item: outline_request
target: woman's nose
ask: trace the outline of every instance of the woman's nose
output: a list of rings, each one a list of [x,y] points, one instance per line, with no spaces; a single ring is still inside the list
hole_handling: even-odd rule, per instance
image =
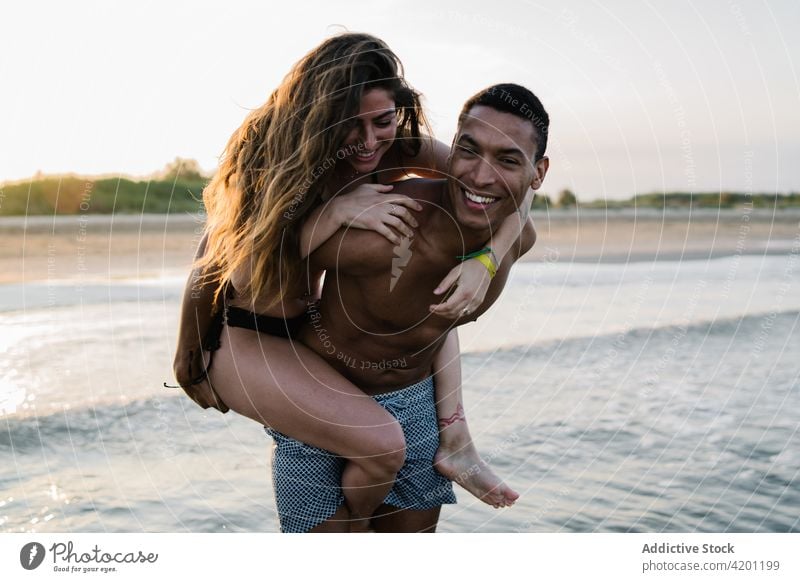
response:
[[[374,150],[377,144],[376,134],[373,128],[369,126],[366,126],[362,134],[362,142],[366,150],[370,151]]]

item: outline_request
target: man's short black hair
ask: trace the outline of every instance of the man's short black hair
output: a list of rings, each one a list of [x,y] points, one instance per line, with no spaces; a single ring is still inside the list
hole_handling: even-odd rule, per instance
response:
[[[495,84],[480,91],[467,100],[462,109],[460,120],[475,106],[481,105],[490,107],[499,111],[510,113],[530,122],[534,129],[534,140],[536,144],[535,161],[540,159],[545,155],[549,125],[549,116],[538,97],[525,87],[511,83]]]

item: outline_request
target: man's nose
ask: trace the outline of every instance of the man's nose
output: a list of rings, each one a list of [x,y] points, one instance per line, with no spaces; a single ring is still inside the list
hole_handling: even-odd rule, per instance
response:
[[[485,187],[494,184],[497,178],[497,173],[494,167],[485,159],[481,158],[477,162],[473,175],[473,180],[476,186]]]

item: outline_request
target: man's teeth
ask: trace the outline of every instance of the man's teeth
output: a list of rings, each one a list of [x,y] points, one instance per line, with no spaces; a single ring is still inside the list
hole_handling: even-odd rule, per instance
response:
[[[496,198],[481,196],[477,195],[467,190],[464,190],[464,193],[467,199],[475,203],[486,205],[494,202],[498,199]]]

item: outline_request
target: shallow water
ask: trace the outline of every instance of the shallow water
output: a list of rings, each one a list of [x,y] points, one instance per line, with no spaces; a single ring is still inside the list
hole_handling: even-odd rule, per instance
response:
[[[490,313],[462,331],[465,401],[473,435],[485,458],[523,495],[515,507],[497,512],[458,490],[460,504],[443,508],[440,531],[799,531],[800,483],[800,259],[794,254],[695,261],[595,265],[552,262],[517,266],[503,298]],[[0,529],[11,531],[278,531],[269,472],[270,442],[254,422],[201,409],[160,383],[169,379],[181,278],[145,281],[70,282],[0,287],[0,320],[2,324],[0,372]]]

